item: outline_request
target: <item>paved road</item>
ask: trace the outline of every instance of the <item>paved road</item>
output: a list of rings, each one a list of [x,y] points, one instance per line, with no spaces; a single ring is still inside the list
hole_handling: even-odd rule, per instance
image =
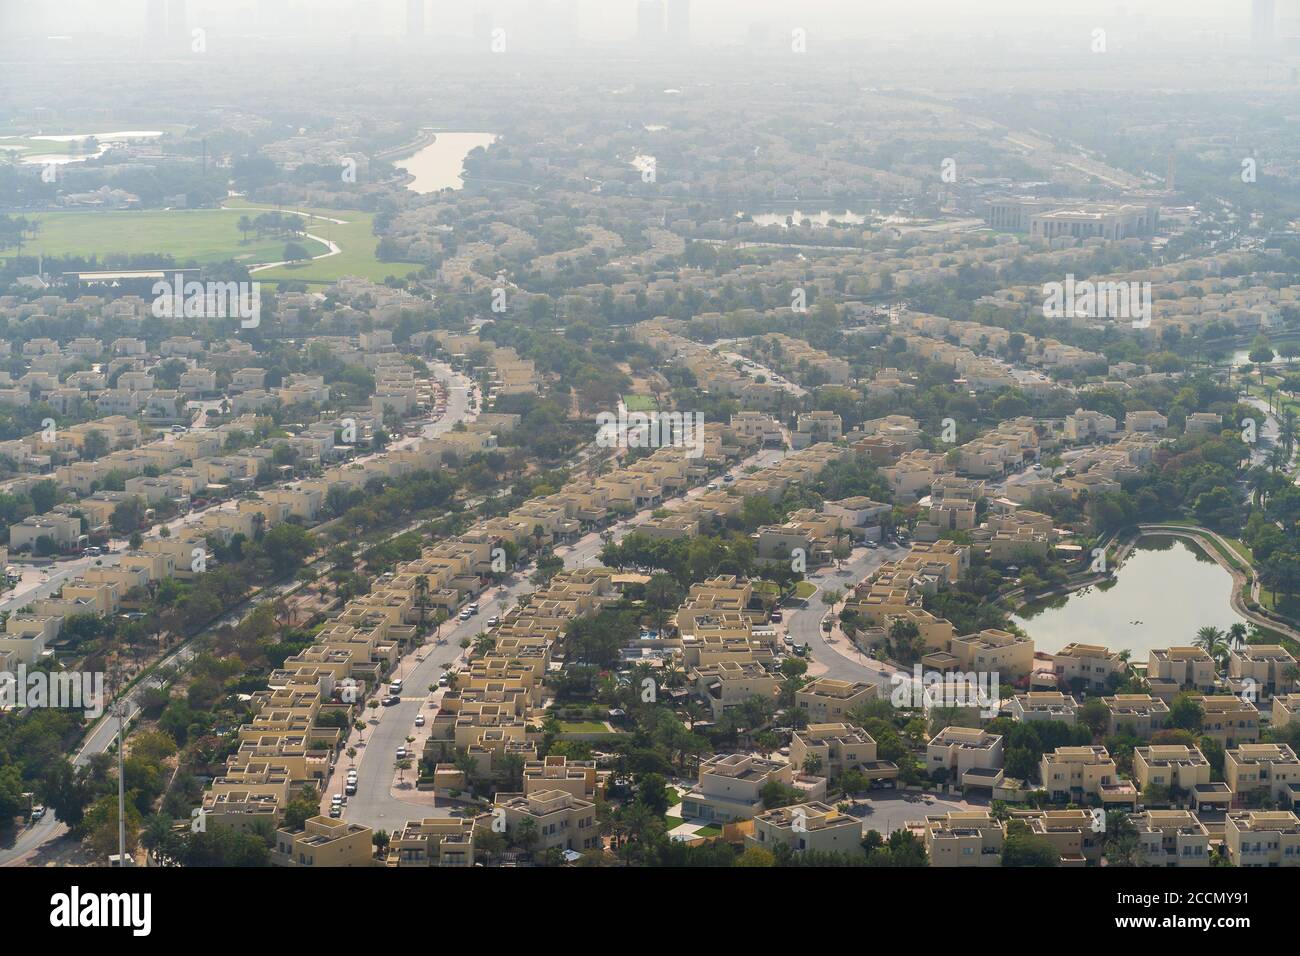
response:
[[[429,642],[405,658],[395,676],[401,676],[404,688],[399,704],[368,711],[364,743],[357,748],[358,790],[349,800],[344,816],[347,820],[390,832],[401,829],[408,821],[428,816],[449,816],[449,807],[424,806],[400,799],[392,794],[397,747],[406,745],[407,736],[417,737],[411,768],[403,776],[408,785],[417,777],[416,767],[425,733],[414,725],[416,715],[422,712],[431,720],[437,709],[425,706],[431,700],[440,701],[444,691],[429,692],[430,685],[436,685],[447,664],[464,665],[465,654],[458,645],[463,638],[473,638],[491,616],[503,614],[515,605],[518,596],[533,590],[524,571],[503,589],[493,588],[480,597],[480,614],[464,622],[448,622],[442,626],[442,643]],[[342,790],[342,779],[352,762],[345,755],[340,760],[322,801],[327,806],[329,796]]]
[[[817,675],[839,680],[887,685],[889,671],[878,662],[873,662],[842,638],[829,643],[821,629],[821,621],[829,611],[819,597],[822,590],[838,590],[845,593],[883,563],[901,557],[907,550],[895,545],[873,549],[856,548],[842,569],[828,568],[808,576],[807,580],[818,587],[818,592],[811,596],[804,607],[785,611],[786,632],[799,645],[808,644],[811,648],[812,661],[825,667],[825,671]]]
[[[437,709],[426,704],[441,701],[443,690],[429,694],[427,687],[436,683],[446,662],[465,663],[458,644],[462,638],[474,636],[492,615],[501,615],[516,605],[518,597],[533,590],[526,570],[513,579],[504,590],[489,589],[480,600],[480,614],[466,622],[449,622],[442,628],[446,645],[426,645],[405,657],[401,669],[404,690],[399,704],[369,713],[364,746],[359,748],[356,764],[358,771],[357,793],[349,799],[343,819],[391,832],[416,819],[451,815],[449,804],[431,805],[425,795],[408,801],[394,795],[396,749],[406,744],[406,736],[415,736],[413,767],[403,775],[408,785],[415,777],[415,767],[427,729],[414,727],[415,716],[422,712],[431,720]],[[554,552],[571,569],[596,565],[604,543],[600,533],[592,532],[570,544],[557,547]],[[787,453],[781,449],[765,449],[728,470],[738,476],[746,466],[764,467],[780,460]],[[647,509],[609,528],[616,542],[649,518],[654,509]],[[321,800],[326,807],[330,796],[341,791],[350,760],[341,758]],[[684,498],[694,498],[706,490],[705,486],[688,490]],[[663,505],[670,510],[681,507],[681,497]]]

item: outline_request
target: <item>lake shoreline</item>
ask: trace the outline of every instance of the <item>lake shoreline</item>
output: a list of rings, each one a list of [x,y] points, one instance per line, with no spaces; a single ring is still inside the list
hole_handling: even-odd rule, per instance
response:
[[[1206,529],[1175,525],[1144,525],[1123,537],[1118,561],[1109,574],[1092,574],[1019,602],[1010,613],[1016,626],[1035,641],[1036,650],[1054,654],[1069,643],[1098,644],[1117,650],[1128,649],[1139,655],[1157,647],[1190,645],[1198,628],[1207,624],[1226,628],[1237,620],[1258,623],[1240,598],[1246,575],[1221,554]],[[1168,602],[1168,588],[1175,582],[1197,598]],[[1226,602],[1219,596],[1227,587]]]

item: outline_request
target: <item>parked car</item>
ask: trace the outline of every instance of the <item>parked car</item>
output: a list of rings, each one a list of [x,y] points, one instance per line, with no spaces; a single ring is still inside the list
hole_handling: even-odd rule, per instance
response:
[[[476,615],[479,611],[479,605],[476,601],[468,605],[466,609],[468,610],[471,615]]]
[[[328,813],[328,817],[336,819],[341,818],[342,808],[336,805],[331,807]]]
[[[403,682],[401,679],[390,681],[390,692],[393,694],[398,694],[402,690]]]
[[[40,820],[45,816],[47,811],[45,806],[41,805],[36,805],[32,807],[30,817],[31,822],[34,823]]]
[[[449,674],[444,674],[440,676],[438,683],[440,687],[447,687],[449,684]]]
[[[387,707],[396,705],[400,703],[400,698],[395,695],[390,695],[383,698],[381,702],[382,706]]]
[[[778,609],[774,609],[771,613],[770,619],[774,622],[783,622],[783,612]]]
[[[349,796],[357,794],[357,782],[348,782],[345,786],[345,794]]]
[[[343,800],[343,796],[340,794],[334,794],[331,799],[331,803],[336,806],[342,805]]]
[[[399,760],[407,758],[407,750],[405,746],[399,746],[396,751],[396,756]]]
[[[422,714],[418,714],[415,718],[415,727],[423,727],[425,724],[425,716]]]
[[[459,613],[458,618],[461,621],[468,621],[471,615],[467,608]]]

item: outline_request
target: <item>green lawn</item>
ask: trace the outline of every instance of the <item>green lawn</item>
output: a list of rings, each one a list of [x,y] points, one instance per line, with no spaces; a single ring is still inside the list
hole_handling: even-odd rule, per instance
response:
[[[562,733],[611,733],[610,728],[603,723],[592,721],[560,721],[560,729]]]
[[[26,136],[16,135],[0,135],[0,158],[12,158],[19,161],[23,156],[38,155],[61,155],[70,153],[74,144],[80,146],[80,142],[68,141],[35,140]]]
[[[631,394],[621,396],[624,404],[629,412],[650,412],[657,410],[657,404],[652,396]]]
[[[41,222],[39,233],[23,247],[23,254],[106,256],[113,253],[139,254],[168,253],[180,263],[212,264],[230,259],[249,265],[282,260],[285,239],[243,239],[236,225],[240,217],[276,207],[234,199],[218,210],[146,210],[55,212],[32,216]],[[341,253],[324,259],[255,272],[254,279],[271,284],[288,280],[314,284],[329,284],[344,276],[353,275],[381,282],[390,275],[403,277],[421,267],[414,263],[381,263],[374,257],[379,239],[372,234],[373,214],[355,211],[314,209],[293,210],[281,209],[347,221],[343,224],[308,218],[308,232],[339,244]],[[324,254],[329,247],[312,239],[299,240],[313,256]]]
[[[258,239],[252,236],[245,243],[237,227],[238,220],[245,212],[233,209],[208,210],[111,210],[43,213],[30,217],[40,222],[39,232],[23,246],[25,254],[98,256],[102,260],[109,254],[135,254],[164,253],[172,255],[178,263],[194,262],[206,266],[230,259],[247,264],[281,260],[286,239]],[[312,240],[298,241],[313,255],[323,254],[328,248]]]
[[[794,595],[797,599],[806,600],[812,596],[817,590],[817,586],[807,581],[798,581],[794,589]]]
[[[334,210],[315,208],[292,209],[282,207],[282,211],[346,220],[343,225],[318,219],[308,220],[310,232],[337,243],[343,251],[338,255],[311,262],[256,272],[256,279],[263,282],[290,281],[320,284],[329,284],[345,276],[360,276],[380,283],[389,276],[403,277],[422,268],[418,263],[383,263],[375,257],[379,239],[372,232],[373,215],[355,210]],[[250,203],[241,199],[232,199],[225,204],[228,209],[240,211],[272,209],[276,207]]]

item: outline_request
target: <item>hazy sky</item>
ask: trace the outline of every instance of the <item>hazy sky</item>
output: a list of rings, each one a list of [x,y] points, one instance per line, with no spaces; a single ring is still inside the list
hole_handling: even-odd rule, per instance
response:
[[[774,28],[798,26],[848,36],[880,32],[942,32],[1046,31],[1091,20],[1098,26],[1121,25],[1143,26],[1180,19],[1188,28],[1235,34],[1246,32],[1252,0],[691,0],[693,38],[697,43],[730,42],[743,38],[755,22]],[[405,0],[189,0],[189,23],[231,33],[402,32],[405,21]],[[580,35],[591,39],[624,40],[635,30],[638,0],[426,0],[431,32],[467,34],[475,12],[489,9],[506,23],[534,4],[577,4]],[[0,6],[34,32],[75,34],[90,31],[133,35],[142,32],[147,0],[0,0]],[[1300,0],[1275,0],[1280,16],[1300,6]]]

